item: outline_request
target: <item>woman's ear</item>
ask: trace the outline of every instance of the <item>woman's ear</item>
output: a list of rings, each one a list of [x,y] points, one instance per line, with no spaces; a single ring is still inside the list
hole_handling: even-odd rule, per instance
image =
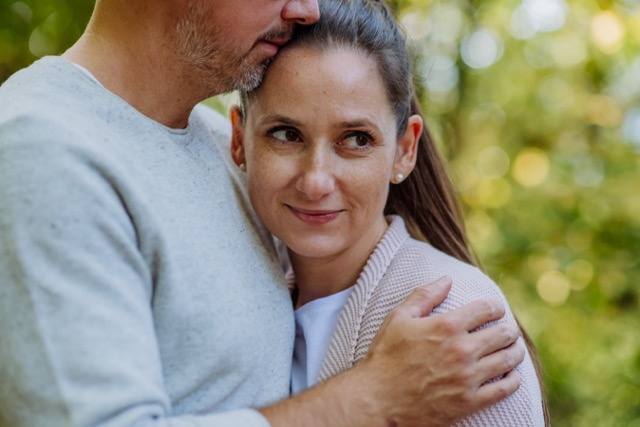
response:
[[[239,106],[235,105],[231,108],[230,114],[232,126],[232,136],[230,148],[230,154],[235,164],[240,167],[246,163],[244,147],[244,129],[242,117],[242,113]]]
[[[408,124],[405,133],[399,140],[397,146],[396,158],[394,164],[393,173],[395,177],[399,174],[406,178],[413,170],[415,166],[417,157],[417,152],[424,125],[422,117],[418,115],[411,115],[408,120]]]

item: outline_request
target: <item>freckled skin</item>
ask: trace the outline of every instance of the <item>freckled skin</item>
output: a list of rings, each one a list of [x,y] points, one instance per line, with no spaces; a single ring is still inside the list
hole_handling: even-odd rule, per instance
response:
[[[347,48],[337,48],[321,53],[303,47],[283,51],[270,67],[264,80],[247,109],[239,163],[246,163],[250,198],[258,215],[268,229],[288,246],[294,264],[303,262],[345,271],[344,281],[354,280],[387,227],[383,214],[391,178],[398,170],[408,175],[413,166],[405,167],[404,145],[397,142],[395,120],[383,84],[373,61],[362,53]],[[296,210],[330,213],[331,220],[318,224],[314,219],[296,214]],[[358,135],[365,132],[372,137],[362,150],[353,149]],[[286,130],[277,130],[275,139],[271,133],[274,129],[290,129],[293,141],[283,141]],[[239,131],[237,122],[234,126],[234,135]]]

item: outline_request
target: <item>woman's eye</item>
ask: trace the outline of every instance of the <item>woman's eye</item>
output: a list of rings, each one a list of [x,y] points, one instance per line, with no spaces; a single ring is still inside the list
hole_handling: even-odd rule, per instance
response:
[[[279,129],[272,132],[271,131],[271,136],[279,140],[289,142],[294,142],[299,141],[299,136],[297,132],[291,129]]]
[[[368,147],[371,143],[371,138],[367,135],[363,133],[358,133],[347,137],[344,141],[344,145],[350,148],[362,149]]]

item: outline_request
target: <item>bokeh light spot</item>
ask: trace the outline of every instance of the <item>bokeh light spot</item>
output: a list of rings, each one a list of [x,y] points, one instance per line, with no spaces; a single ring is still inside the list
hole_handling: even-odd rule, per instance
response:
[[[31,53],[37,57],[42,57],[46,55],[52,54],[55,52],[57,45],[49,39],[45,33],[39,28],[33,30],[29,39],[29,49]]]
[[[593,44],[600,50],[605,53],[615,53],[622,47],[625,31],[624,27],[617,15],[610,11],[603,11],[596,15],[591,22],[590,33]]]
[[[409,37],[414,40],[424,39],[429,33],[429,26],[424,24],[427,20],[424,11],[417,10],[413,10],[404,14],[401,19],[401,24],[405,29]]]
[[[33,14],[32,9],[26,4],[22,2],[15,2],[12,6],[13,10],[27,23],[31,22],[31,21]]]
[[[511,186],[507,180],[503,179],[493,179],[491,180],[483,180],[479,185],[477,191],[477,195],[480,202],[483,206],[496,209],[505,205],[511,199]]]
[[[525,39],[530,38],[539,33],[556,31],[564,26],[566,19],[566,4],[561,0],[523,0],[521,5],[512,14],[510,31],[515,38]]]
[[[545,301],[551,305],[561,305],[566,302],[570,294],[570,281],[565,275],[557,271],[549,271],[540,276],[536,284],[536,288],[540,297]]]
[[[472,68],[478,69],[487,68],[496,62],[502,55],[503,48],[502,41],[498,35],[491,31],[486,29],[481,29],[471,34],[462,42],[461,49],[461,56],[463,61]]]
[[[468,235],[473,247],[478,249],[480,252],[485,254],[494,253],[503,249],[504,242],[504,238],[497,228],[493,220],[485,213],[481,211],[477,211],[468,216],[466,222]]]
[[[547,271],[554,270],[558,268],[558,261],[553,257],[546,253],[542,252],[534,252],[528,256],[527,260],[527,264],[530,270],[537,275],[541,275]]]
[[[517,39],[527,39],[532,37],[536,35],[536,26],[527,10],[521,6],[514,10],[511,19],[510,31],[512,36]]]
[[[532,187],[541,184],[547,176],[550,168],[549,159],[546,153],[538,148],[530,147],[522,150],[517,156],[514,162],[513,172],[513,176],[518,183],[526,187]]]
[[[478,170],[481,176],[491,179],[500,178],[506,174],[510,165],[510,160],[508,154],[501,147],[495,146],[490,146],[481,150],[477,157],[476,164]]]
[[[421,75],[424,76],[426,85],[430,92],[441,93],[450,91],[457,86],[459,78],[459,71],[454,60],[444,55],[438,55],[432,58],[427,58],[422,62]]]
[[[636,150],[640,151],[640,108],[630,108],[625,114],[623,125],[623,132],[625,137],[630,143],[636,147]]]
[[[61,14],[54,12],[39,26],[32,31],[29,40],[29,48],[32,54],[38,57],[42,57],[48,55],[55,54],[59,49],[56,29],[65,25],[64,18]]]
[[[589,283],[593,279],[594,271],[593,265],[589,261],[582,259],[578,259],[569,264],[566,268],[566,272],[567,276],[570,280],[570,286],[572,290],[583,290]]]

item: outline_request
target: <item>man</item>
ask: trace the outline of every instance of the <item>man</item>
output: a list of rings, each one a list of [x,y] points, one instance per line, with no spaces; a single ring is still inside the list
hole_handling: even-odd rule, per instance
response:
[[[9,79],[0,90],[0,427],[76,426],[329,426],[444,425],[510,395],[520,384],[512,369],[524,358],[514,325],[500,324],[469,334],[477,327],[502,317],[503,309],[498,302],[482,301],[437,318],[424,318],[447,294],[450,284],[446,279],[416,292],[388,318],[366,360],[356,368],[298,396],[283,401],[288,392],[293,330],[291,303],[270,240],[246,208],[241,189],[228,174],[224,157],[212,141],[228,140],[227,123],[197,102],[216,94],[257,85],[266,66],[298,24],[311,24],[318,19],[316,0],[99,0],[84,36],[62,57],[47,57]],[[485,385],[489,379],[504,374],[505,378]]]

